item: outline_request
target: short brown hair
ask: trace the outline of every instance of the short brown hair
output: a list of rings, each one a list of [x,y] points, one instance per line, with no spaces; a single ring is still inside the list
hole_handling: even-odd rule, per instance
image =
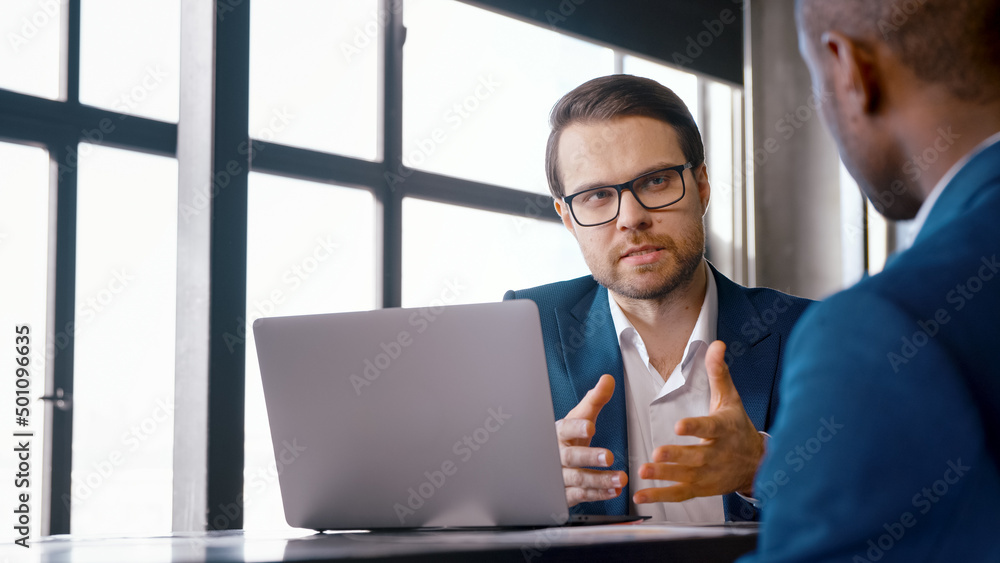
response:
[[[619,74],[597,78],[584,83],[562,97],[554,106],[550,114],[550,125],[551,129],[546,148],[546,172],[550,191],[557,200],[565,195],[565,189],[559,178],[558,167],[558,144],[561,133],[569,125],[579,122],[606,121],[625,116],[640,116],[649,117],[669,124],[675,129],[685,158],[696,167],[705,161],[704,145],[698,127],[685,103],[670,89],[653,80],[636,76]]]
[[[953,97],[965,101],[989,103],[1000,98],[1000,6],[999,0],[797,0],[796,5],[798,19],[812,42],[818,44],[823,33],[832,30],[843,32],[855,39],[879,42],[887,46],[923,82],[945,85]]]

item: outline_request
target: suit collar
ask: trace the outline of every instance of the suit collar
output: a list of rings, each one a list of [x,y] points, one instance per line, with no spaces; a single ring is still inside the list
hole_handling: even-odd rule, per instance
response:
[[[556,309],[555,313],[567,372],[575,394],[577,405],[605,372],[611,374],[615,381],[615,391],[611,399],[602,409],[598,417],[593,443],[602,445],[612,452],[614,459],[611,469],[629,472],[624,372],[622,357],[609,306],[607,289],[595,283],[593,291],[588,292],[572,309]],[[626,484],[622,494],[615,498],[604,502],[584,503],[579,510],[589,513],[608,514],[625,514],[629,511],[630,488]]]
[[[715,280],[718,296],[717,338],[727,344],[726,360],[749,417],[758,429],[766,429],[773,388],[774,375],[777,371],[781,337],[772,330],[774,322],[790,305],[788,298],[779,294],[766,310],[758,311],[749,298],[747,289],[731,281],[708,263]],[[620,346],[610,311],[608,290],[595,282],[592,290],[570,309],[555,310],[566,368],[578,402],[597,382],[602,374],[609,373],[615,378],[616,389],[624,390],[624,370]],[[624,393],[616,392],[608,409],[625,413]],[[766,373],[771,377],[756,377]]]
[[[1000,158],[1000,142],[994,141],[992,144],[982,149],[963,166],[948,183],[930,210],[926,221],[917,236],[914,244],[928,237],[966,211],[990,184],[1000,183],[1000,171],[996,164]]]
[[[596,384],[602,374],[609,373],[615,377],[617,389],[624,389],[623,364],[619,345],[610,311],[608,290],[595,282],[593,291],[589,292],[571,309],[556,309],[556,315],[565,363],[578,401]]]
[[[773,332],[772,327],[778,316],[791,305],[779,293],[771,311],[759,311],[749,299],[747,289],[731,281],[716,270],[713,265],[712,270],[716,280],[719,308],[717,338],[727,344],[726,361],[747,413],[756,428],[763,430],[767,427],[775,374],[778,367],[780,344],[780,335]],[[760,377],[764,373],[771,377]]]
[[[718,293],[718,305],[719,309],[717,338],[726,342],[739,338],[741,331],[746,332],[745,322],[759,316],[757,310],[746,295],[746,289],[730,280],[709,263],[710,268],[715,280]],[[743,337],[744,342],[749,338],[753,342],[745,342],[749,345],[755,344],[770,334],[769,325],[758,326],[757,336],[750,332],[750,337]]]
[[[565,367],[578,403],[604,373],[610,373],[615,379],[616,391],[599,416],[593,443],[602,444],[613,452],[615,460],[612,469],[629,472],[623,361],[609,306],[607,289],[594,282],[594,287],[571,308],[556,308],[555,313]],[[743,400],[746,411],[756,428],[765,430],[773,392],[780,338],[767,329],[756,334],[745,328],[754,326],[752,320],[768,317],[759,313],[748,297],[748,290],[730,281],[709,264],[716,283],[718,295],[718,314],[717,337],[730,345],[727,357],[735,385]],[[608,501],[581,504],[576,511],[599,514],[625,514],[629,509],[630,488],[626,486],[621,496]],[[741,344],[745,349],[736,350],[736,344]]]

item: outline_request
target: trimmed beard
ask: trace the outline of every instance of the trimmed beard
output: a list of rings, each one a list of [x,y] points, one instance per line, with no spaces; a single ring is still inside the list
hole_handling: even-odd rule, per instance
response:
[[[647,264],[634,267],[631,271],[641,274],[663,268],[667,269],[661,282],[651,287],[640,287],[626,280],[627,274],[617,271],[614,266],[606,268],[591,268],[592,274],[596,281],[614,293],[630,299],[643,300],[664,300],[680,287],[691,282],[698,268],[704,259],[704,247],[705,235],[703,229],[697,229],[692,237],[681,239],[679,245],[673,237],[667,236],[651,239],[646,239],[640,236],[632,237],[626,246],[654,245],[661,248],[674,259],[672,263]],[[612,255],[612,259],[617,260],[621,255],[623,248]]]

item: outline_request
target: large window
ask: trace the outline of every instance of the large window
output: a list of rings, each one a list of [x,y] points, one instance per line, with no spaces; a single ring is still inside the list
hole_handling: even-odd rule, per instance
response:
[[[178,121],[180,72],[179,57],[180,2],[176,0],[146,0],[139,11],[130,0],[83,1],[81,11],[80,81],[80,99],[82,103],[123,113],[172,122]]]
[[[0,44],[0,68],[4,69],[0,74],[0,88],[52,99],[58,98],[60,93],[60,48],[63,43],[61,36],[62,26],[65,15],[66,3],[58,0],[8,0],[0,4],[0,21],[2,25],[4,39]]]
[[[6,274],[0,277],[0,294],[3,298],[0,314],[4,346],[0,350],[0,359],[9,373],[4,373],[8,386],[3,393],[22,410],[26,425],[17,429],[32,432],[32,446],[36,453],[44,451],[46,423],[43,406],[37,399],[44,394],[46,349],[56,345],[46,337],[48,323],[46,313],[47,291],[47,251],[49,243],[49,156],[44,149],[0,142],[0,258],[0,263],[4,264]],[[27,374],[17,379],[29,381],[23,390],[29,393],[15,396],[15,327],[27,326],[28,340],[19,342],[29,346]],[[0,494],[4,499],[15,499],[21,492],[40,500],[43,488],[40,480],[34,480],[27,489],[16,487],[13,479],[4,479]],[[0,448],[0,467],[14,469],[20,461],[11,442],[9,446]],[[0,524],[11,530],[17,524],[12,508],[4,511]],[[41,529],[41,520],[36,518],[30,524],[32,536],[37,537]]]
[[[390,161],[390,172],[412,169],[432,176],[393,175],[392,189],[415,194],[401,199],[400,304],[405,307],[495,301],[507,291],[589,274],[574,239],[554,217],[543,170],[549,110],[558,98],[585,80],[621,70],[655,79],[676,90],[702,127],[711,126],[709,171],[716,186],[709,222],[712,252],[718,252],[724,273],[733,270],[735,197],[734,139],[743,133],[732,108],[742,97],[738,88],[454,1],[428,0],[404,3],[406,41],[402,51],[401,157],[406,169],[393,168],[378,127],[377,86],[379,44],[388,12],[367,1],[334,5],[303,0],[290,3],[256,0],[251,29],[250,133],[259,140],[367,160],[381,155]],[[375,222],[378,185],[330,186],[255,174],[251,176],[246,323],[256,316],[359,310],[377,306],[376,271]],[[282,526],[277,476],[280,470],[272,455],[252,336],[248,326],[246,417],[245,526],[250,530]],[[492,194],[508,188],[522,193],[512,197],[514,211],[471,209],[434,190],[443,184],[465,192],[462,199],[488,209]],[[303,281],[287,273],[302,260],[310,260],[310,245],[330,254]],[[357,161],[329,161],[345,171],[313,179],[323,182],[347,181]],[[332,250],[316,246],[324,237],[337,244]],[[304,12],[322,16],[298,26]],[[277,132],[267,128],[269,118],[279,125]],[[303,177],[301,169],[281,171]],[[272,119],[280,110],[288,121]]]
[[[555,215],[543,172],[549,108],[561,95],[590,78],[621,71],[651,77],[674,89],[689,106],[706,137],[713,201],[709,214],[709,255],[725,274],[738,269],[746,235],[742,229],[742,89],[545,26],[453,1],[307,0],[218,3],[217,32],[249,11],[242,48],[230,37],[185,60],[196,26],[179,0],[144,2],[142,11],[122,0],[17,0],[0,6],[0,20],[9,23],[0,59],[0,259],[18,273],[2,280],[1,331],[25,321],[36,331],[33,427],[49,474],[34,482],[34,514],[50,513],[32,533],[165,533],[209,513],[209,521],[260,530],[284,527],[277,479],[251,326],[255,317],[500,300],[504,292],[588,274],[575,241]],[[220,502],[206,507],[174,493],[192,430],[174,410],[206,401],[207,389],[184,387],[183,359],[202,351],[208,333],[179,320],[178,309],[199,306],[186,296],[188,277],[208,271],[217,279],[245,266],[247,274],[208,295],[209,321],[236,328],[242,353],[205,351],[211,382],[245,383],[245,391],[226,396],[245,416],[219,417],[201,433],[243,439],[243,463],[216,457],[211,469],[243,487],[242,511]],[[247,149],[212,170],[220,194],[191,198],[192,154],[177,149],[181,132],[202,131],[207,143],[194,157],[229,149],[218,138]],[[215,100],[213,121],[185,122],[200,115],[185,109],[201,100],[181,87],[214,56],[224,57],[212,75],[215,89],[241,82],[243,90]],[[235,228],[197,231],[189,225],[190,214]],[[205,239],[210,270],[190,248],[192,232]]]
[[[174,405],[174,358],[177,221],[177,169],[175,160],[81,143],[80,154],[78,195],[73,449],[71,502],[73,533],[109,533],[163,534],[170,531]]]
[[[423,0],[406,4],[407,41],[404,50],[403,162],[410,167],[512,188],[548,193],[544,173],[544,150],[548,132],[547,115],[556,99],[586,80],[614,72],[613,50],[450,0]]]
[[[574,239],[561,224],[502,214],[469,209],[408,198],[404,201],[403,292],[403,307],[417,307],[431,305],[498,301],[506,290],[525,288],[589,274]]]
[[[268,316],[325,313],[372,309],[376,306],[375,259],[375,213],[373,196],[366,191],[253,173],[250,177],[250,202],[248,222],[247,304],[245,327],[247,332],[246,373],[245,528],[253,530],[285,527],[278,483],[279,468],[272,449],[252,326],[254,319]]]
[[[378,137],[378,59],[381,28],[377,0],[355,0],[348,2],[331,2],[327,0],[254,0],[251,15],[250,77],[250,135],[266,141],[374,160],[379,156]]]

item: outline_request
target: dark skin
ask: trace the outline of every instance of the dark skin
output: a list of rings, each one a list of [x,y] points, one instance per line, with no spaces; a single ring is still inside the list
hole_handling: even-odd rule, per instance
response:
[[[882,214],[891,219],[911,219],[943,176],[966,154],[1000,129],[1000,99],[989,102],[971,102],[954,98],[945,84],[928,83],[920,79],[900,61],[890,48],[876,38],[867,38],[848,30],[820,31],[818,39],[800,23],[800,50],[810,70],[815,90],[831,93],[830,101],[822,106],[821,115],[837,142],[844,162],[870,200],[900,181],[905,189]],[[913,173],[914,156],[936,148],[933,160],[920,161],[919,174]],[[943,130],[949,133],[949,143],[943,151],[940,139]]]

